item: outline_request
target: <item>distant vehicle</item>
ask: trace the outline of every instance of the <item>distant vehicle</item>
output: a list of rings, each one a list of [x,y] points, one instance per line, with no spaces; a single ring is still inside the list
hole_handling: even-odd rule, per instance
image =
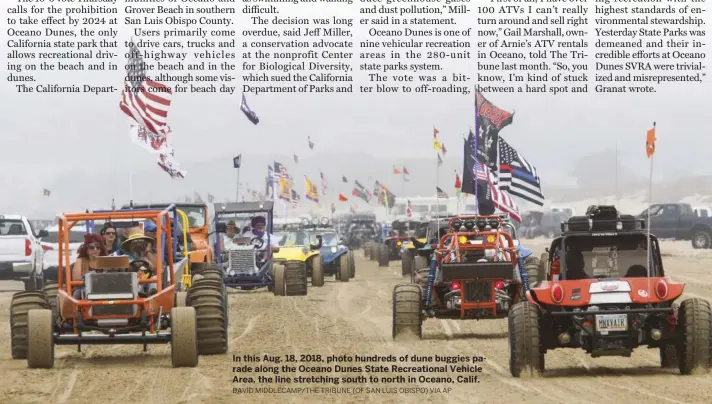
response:
[[[46,230],[35,230],[26,217],[19,215],[0,215],[0,280],[22,280],[26,291],[41,290],[43,285],[43,250],[39,239],[48,235]]]
[[[59,251],[58,238],[59,240],[58,226],[52,226],[46,230],[49,234],[40,240],[43,252],[43,270],[45,280],[51,280],[56,282],[58,277],[57,273],[59,257]],[[70,263],[73,264],[77,258],[77,251],[84,240],[85,228],[82,226],[74,226],[69,232],[69,243]]]
[[[712,217],[697,216],[690,204],[682,203],[665,203],[663,204],[654,204],[650,206],[650,225],[651,233],[655,234],[659,239],[690,240],[693,248],[698,249],[705,249],[712,248]],[[636,217],[647,220],[648,212],[647,208]]]

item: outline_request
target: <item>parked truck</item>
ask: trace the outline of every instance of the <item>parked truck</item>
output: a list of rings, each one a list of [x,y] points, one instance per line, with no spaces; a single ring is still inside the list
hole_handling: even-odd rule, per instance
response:
[[[48,235],[47,230],[34,230],[28,218],[18,215],[0,215],[0,280],[14,280],[23,281],[26,291],[41,290],[43,285],[43,248],[39,240]]]
[[[690,204],[682,203],[663,203],[650,205],[650,231],[660,239],[687,240],[691,241],[692,247],[696,249],[705,249],[712,248],[712,217],[699,217]],[[647,220],[648,212],[648,208],[638,215],[639,218],[643,218]]]

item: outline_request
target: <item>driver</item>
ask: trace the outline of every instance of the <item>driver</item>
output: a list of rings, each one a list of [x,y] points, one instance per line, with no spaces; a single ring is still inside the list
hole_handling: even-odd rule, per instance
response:
[[[121,251],[128,255],[130,262],[139,261],[145,261],[150,264],[151,268],[147,268],[149,271],[156,267],[156,254],[153,249],[153,245],[154,239],[145,235],[141,232],[136,232],[129,235],[125,241],[121,245]]]
[[[272,252],[278,252],[279,248],[278,243],[279,239],[276,235],[265,232],[266,220],[264,216],[254,216],[251,221],[251,230],[245,232],[241,235],[250,239],[254,238],[258,238],[263,241],[263,245],[259,250],[266,250],[269,241]]]

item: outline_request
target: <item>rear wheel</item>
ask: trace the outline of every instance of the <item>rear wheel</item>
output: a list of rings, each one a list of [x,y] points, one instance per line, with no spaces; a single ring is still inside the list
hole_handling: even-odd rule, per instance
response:
[[[420,285],[412,284],[400,284],[395,286],[392,297],[393,303],[392,337],[395,341],[400,336],[412,335],[422,339],[422,293]]]
[[[371,247],[371,242],[369,242],[364,245],[364,254],[365,258],[370,259]]]
[[[324,285],[324,271],[322,259],[320,255],[318,255],[312,258],[311,284],[316,287],[320,287]]]
[[[307,281],[306,264],[301,261],[288,261],[285,265],[284,281],[285,289],[285,296],[303,296],[307,295]]]
[[[678,320],[676,332],[677,342],[677,350],[680,372],[684,375],[688,375],[692,373],[697,369],[706,370],[710,368],[711,353],[710,352],[710,328],[712,325],[712,310],[708,301],[696,298],[692,298],[682,302],[678,311]]]
[[[355,259],[353,251],[349,250],[348,254],[349,256],[350,276],[350,278],[354,278],[355,276]]]
[[[185,305],[195,309],[198,351],[200,355],[220,354],[228,351],[228,306],[226,290],[222,282],[214,279],[204,278],[192,285],[185,297]]]
[[[524,259],[524,271],[526,271],[527,275],[528,282],[530,287],[537,284],[543,280],[544,275],[540,271],[540,267],[541,267],[539,258],[538,258],[531,255]]]
[[[412,252],[410,250],[406,249],[403,253],[401,258],[402,276],[407,276],[412,272],[413,268],[414,257]]]
[[[376,243],[373,243],[371,246],[370,259],[372,261],[376,261],[378,260],[379,252],[379,248],[380,244]]]
[[[173,367],[197,367],[199,360],[198,328],[196,317],[196,310],[192,307],[174,307],[171,311],[171,358]]]
[[[539,374],[543,372],[544,368],[544,356],[541,345],[541,338],[539,321],[540,315],[538,307],[532,303],[526,302],[521,302],[514,305],[509,313],[508,321],[509,329],[510,361],[510,371],[513,377],[520,377],[523,371],[528,371],[532,374]]]
[[[54,339],[53,334],[54,328],[52,311],[48,309],[32,309],[27,314],[28,333],[27,346],[27,360],[29,368],[36,368],[49,369],[53,367],[54,363]]]
[[[339,262],[336,276],[338,281],[343,282],[348,282],[350,279],[350,274],[349,261],[348,254],[342,254],[339,258]]]
[[[390,259],[389,254],[389,246],[385,244],[379,244],[378,249],[379,250],[378,257],[378,263],[379,267],[387,267],[389,264]]]
[[[29,334],[28,327],[28,311],[36,309],[50,309],[50,306],[44,293],[40,292],[17,292],[12,298],[10,305],[11,348],[12,359],[27,359],[28,339]]]
[[[275,296],[285,296],[285,279],[286,265],[278,265],[273,268],[273,279],[274,281],[273,292]]]
[[[56,323],[56,319],[58,318],[58,295],[59,287],[57,283],[53,282],[48,282],[43,286],[43,291],[46,297],[48,303],[53,314],[53,323],[57,324]]]

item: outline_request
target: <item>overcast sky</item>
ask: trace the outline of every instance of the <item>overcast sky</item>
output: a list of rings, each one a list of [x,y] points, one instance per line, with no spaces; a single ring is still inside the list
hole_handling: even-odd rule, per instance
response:
[[[273,94],[247,95],[250,107],[260,116],[259,126],[252,125],[240,111],[241,59],[237,59],[237,91],[234,95],[175,93],[169,117],[177,159],[189,173],[191,162],[220,158],[239,153],[275,153],[308,155],[307,136],[311,136],[317,147],[314,153],[363,152],[380,157],[392,157],[395,165],[403,158],[433,157],[432,132],[434,126],[440,130],[440,137],[453,154],[461,154],[461,137],[473,124],[473,96],[421,94]],[[621,158],[634,170],[646,174],[648,165],[644,150],[645,132],[656,120],[658,138],[655,165],[655,177],[712,173],[709,163],[709,122],[712,109],[711,84],[662,84],[654,94],[594,94],[591,79],[588,94],[484,94],[497,106],[516,113],[514,123],[500,133],[535,165],[551,167],[552,160],[558,162],[556,167],[540,174],[544,177],[556,170],[558,176],[571,170],[579,158],[594,151],[618,146]],[[2,111],[0,115],[0,185],[6,198],[32,191],[39,193],[49,179],[73,169],[100,172],[139,170],[155,166],[155,158],[129,142],[128,134],[129,119],[118,109],[120,93],[97,96],[86,94],[20,94],[4,79],[0,85]],[[122,82],[124,58],[117,58],[120,71],[108,72],[37,73],[38,81],[119,86]],[[279,5],[281,10],[329,16],[337,9],[341,16],[354,15],[357,6],[299,6]],[[443,64],[449,77],[452,72],[465,73],[472,77],[470,87],[475,85],[476,59]],[[77,184],[76,193],[91,192],[92,188],[111,184]],[[7,36],[3,30],[1,64],[6,66]],[[366,82],[364,73],[355,71],[354,90]],[[354,24],[356,46],[367,33]],[[118,37],[121,43],[130,36],[130,30],[122,29]],[[238,27],[250,26],[247,17],[237,17]],[[265,170],[262,164],[244,170]],[[7,15],[3,7],[1,18],[4,24]],[[354,59],[353,66],[357,71],[359,61]],[[232,176],[231,168],[226,166],[226,174]]]

